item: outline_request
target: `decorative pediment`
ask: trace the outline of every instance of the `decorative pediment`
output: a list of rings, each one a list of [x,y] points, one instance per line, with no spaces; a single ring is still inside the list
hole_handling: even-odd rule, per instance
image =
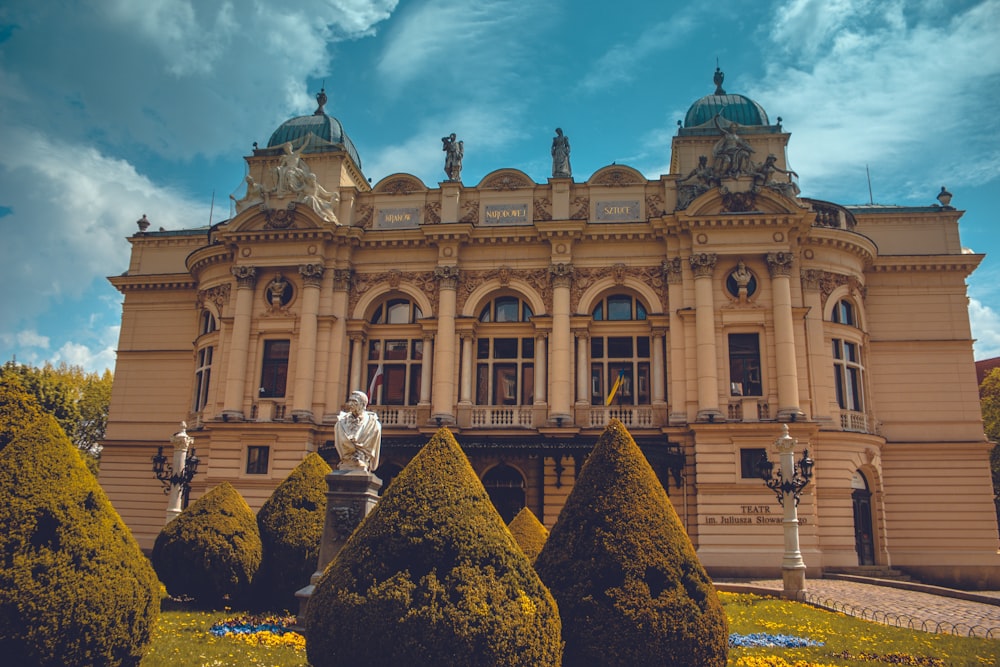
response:
[[[622,165],[610,165],[599,170],[592,175],[587,184],[593,186],[622,187],[644,184],[648,181],[640,172],[630,167]]]
[[[532,188],[536,185],[533,180],[522,171],[514,169],[502,169],[490,173],[478,184],[477,188],[482,189],[505,190],[514,190],[524,188]]]
[[[426,192],[428,189],[421,180],[412,175],[397,173],[383,179],[373,188],[373,192],[379,194],[403,195],[421,192]]]
[[[219,231],[232,232],[317,229],[325,226],[311,207],[300,202],[291,201],[284,208],[272,208],[262,203],[250,209],[246,209]]]
[[[751,182],[742,183],[743,179],[723,180],[720,186],[711,188],[696,196],[686,207],[685,214],[692,216],[697,216],[742,213],[792,214],[801,213],[803,206],[771,189],[752,187]]]

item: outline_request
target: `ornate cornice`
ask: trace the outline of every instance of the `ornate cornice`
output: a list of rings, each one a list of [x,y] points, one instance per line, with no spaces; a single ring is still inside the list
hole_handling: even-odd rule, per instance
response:
[[[689,262],[695,278],[706,277],[711,277],[717,262],[717,254],[713,253],[702,253],[689,256]]]
[[[299,273],[302,277],[304,286],[321,286],[325,268],[322,264],[305,264],[297,266]]]
[[[257,271],[256,266],[246,265],[237,265],[230,268],[231,273],[236,279],[238,288],[246,288],[253,289],[256,283]]]
[[[783,252],[772,252],[766,254],[766,262],[768,266],[769,272],[772,278],[781,277],[790,277],[792,268],[794,263],[794,257],[791,253]]]

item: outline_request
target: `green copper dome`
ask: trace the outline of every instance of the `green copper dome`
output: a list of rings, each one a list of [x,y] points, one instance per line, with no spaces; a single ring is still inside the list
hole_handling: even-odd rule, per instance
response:
[[[741,94],[727,94],[721,87],[724,77],[723,72],[717,68],[715,75],[716,90],[714,94],[705,96],[696,101],[689,109],[685,117],[684,128],[692,128],[711,123],[714,117],[718,114],[730,121],[735,122],[742,126],[765,126],[769,125],[768,117],[764,109],[755,101]]]
[[[285,143],[291,143],[297,150],[309,137],[309,144],[304,153],[317,153],[332,150],[345,150],[360,170],[362,166],[360,158],[352,142],[344,131],[341,123],[335,118],[326,114],[323,108],[327,100],[326,92],[322,89],[317,96],[318,108],[312,115],[296,117],[285,122],[274,131],[267,144],[268,149],[278,147]]]

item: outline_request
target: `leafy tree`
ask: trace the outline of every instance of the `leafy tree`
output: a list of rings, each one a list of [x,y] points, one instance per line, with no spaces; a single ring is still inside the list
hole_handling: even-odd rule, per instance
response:
[[[563,661],[566,666],[676,665],[721,667],[727,663],[728,639],[727,620],[717,594],[659,480],[622,422],[613,419],[589,456],[542,551],[535,562],[535,568],[559,605],[565,645]]]
[[[325,517],[327,483],[326,475],[332,471],[330,467],[317,453],[310,453],[275,490],[257,513],[257,519],[263,550],[261,565],[254,577],[254,596],[258,605],[270,609],[294,609],[296,604],[295,592],[310,583],[311,576],[316,572]]]
[[[9,361],[0,368],[0,378],[18,378],[24,390],[35,397],[42,410],[54,416],[75,445],[95,459],[88,461],[88,466],[96,473],[96,459],[100,452],[100,441],[103,437],[106,429],[113,376],[109,369],[101,373],[87,372],[81,367],[62,363],[57,366],[47,363],[38,368]]]
[[[988,439],[995,443],[991,451],[990,461],[994,493],[994,500],[999,524],[1000,522],[1000,367],[991,370],[984,378],[979,388],[984,428],[985,433]]]
[[[165,526],[156,539],[152,553],[153,566],[170,595],[191,597],[203,606],[212,607],[224,604],[226,600],[239,600],[249,593],[250,583],[260,564],[262,549],[259,531],[253,512],[238,491],[229,482],[224,482],[209,491]]]
[[[145,556],[76,450],[54,418],[42,412],[34,398],[23,390],[18,380],[5,377],[0,382],[0,430],[5,446],[0,453],[0,657],[4,664],[49,666],[138,665],[147,647],[159,613],[159,583]]]
[[[529,508],[524,507],[513,519],[509,525],[510,530],[516,541],[532,563],[534,563],[550,533]]]
[[[513,538],[452,434],[442,428],[395,478],[369,516],[363,520],[316,585],[307,608],[307,656],[313,667],[390,664],[483,667],[526,665],[541,667],[560,665],[560,621],[555,603]]]

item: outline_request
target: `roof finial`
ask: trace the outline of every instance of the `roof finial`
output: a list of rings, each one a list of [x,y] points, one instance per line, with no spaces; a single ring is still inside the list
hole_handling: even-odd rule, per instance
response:
[[[325,93],[325,80],[324,82],[324,86],[321,90],[316,96],[318,106],[313,115],[324,115],[325,113],[324,106],[328,100],[327,96]]]
[[[724,79],[724,72],[722,72],[718,64],[718,57],[717,59],[717,67],[714,75],[713,80],[716,86],[715,95],[725,95],[726,93],[722,86]]]

